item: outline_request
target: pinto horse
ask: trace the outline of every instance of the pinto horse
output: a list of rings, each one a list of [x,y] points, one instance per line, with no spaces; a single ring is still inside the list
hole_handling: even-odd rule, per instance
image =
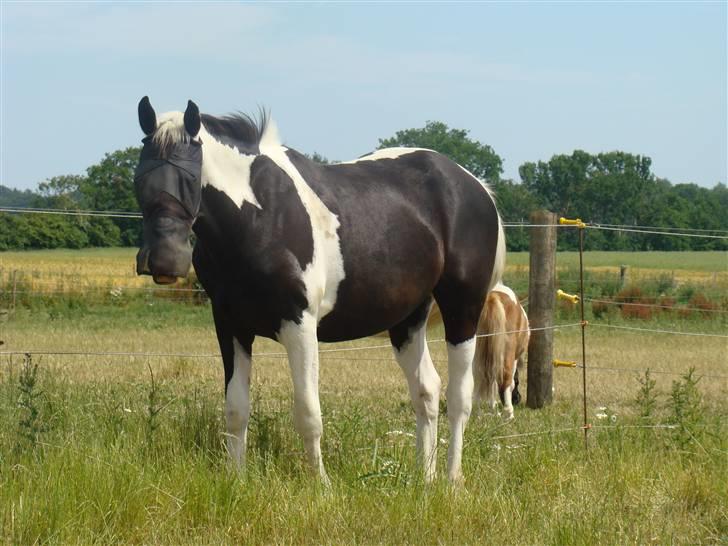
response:
[[[303,440],[308,461],[323,482],[328,482],[320,449],[322,426],[318,386],[319,364],[318,343],[358,339],[387,329],[397,361],[405,374],[416,415],[418,455],[428,482],[435,477],[440,379],[433,365],[425,339],[426,320],[434,298],[441,308],[447,341],[449,383],[446,392],[451,433],[448,457],[448,477],[460,481],[463,433],[471,411],[476,328],[485,297],[502,275],[505,249],[503,228],[492,195],[486,185],[447,157],[429,150],[409,148],[383,149],[350,162],[324,166],[281,144],[275,127],[264,113],[257,122],[245,115],[218,117],[202,114],[191,100],[184,113],[174,111],[158,117],[146,96],[138,104],[139,123],[145,135],[135,178],[135,189],[144,220],[144,243],[137,256],[137,274],[151,274],[156,283],[167,284],[188,273],[191,262],[209,298],[224,366],[227,450],[235,463],[244,465],[250,406],[249,393],[253,340],[258,335],[279,341],[287,352],[294,388],[294,425]],[[193,251],[188,240],[192,230],[197,237]]]
[[[513,404],[519,402],[517,370],[523,367],[530,336],[528,317],[513,290],[499,282],[488,295],[480,319],[478,334],[483,336],[477,339],[474,364],[475,400],[487,402],[492,412],[496,410],[496,390],[504,407],[505,419],[513,419]]]

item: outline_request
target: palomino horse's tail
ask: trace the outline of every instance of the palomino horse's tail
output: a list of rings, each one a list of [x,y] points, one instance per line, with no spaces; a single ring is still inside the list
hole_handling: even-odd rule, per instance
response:
[[[489,335],[477,338],[476,349],[473,364],[473,372],[475,383],[474,393],[477,400],[486,400],[493,406],[497,399],[498,386],[503,382],[504,365],[506,345],[506,314],[505,309],[497,293],[491,291],[487,297],[486,302],[481,312],[478,330],[479,334],[485,333]]]

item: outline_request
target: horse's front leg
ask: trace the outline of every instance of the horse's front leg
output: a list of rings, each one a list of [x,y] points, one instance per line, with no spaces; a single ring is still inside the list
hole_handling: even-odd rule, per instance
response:
[[[245,347],[234,337],[232,341],[233,350],[232,365],[225,361],[226,388],[225,405],[226,429],[226,446],[234,464],[241,468],[245,467],[247,442],[247,432],[250,414],[250,397],[249,393],[252,362],[250,346]]]
[[[315,318],[305,311],[300,323],[285,321],[282,326],[278,335],[278,340],[286,349],[292,376],[294,395],[294,426],[303,439],[307,457],[310,465],[324,483],[330,483],[324,468],[321,452],[320,443],[323,428],[320,407],[318,382],[319,370],[318,344]]]
[[[254,339],[253,335],[242,334],[234,335],[231,322],[224,313],[221,307],[213,301],[212,311],[223,361],[225,380],[225,405],[224,409],[226,428],[225,441],[227,451],[234,467],[242,468],[245,464],[247,440],[247,431],[250,414],[250,398],[249,393],[252,362],[252,344]]]

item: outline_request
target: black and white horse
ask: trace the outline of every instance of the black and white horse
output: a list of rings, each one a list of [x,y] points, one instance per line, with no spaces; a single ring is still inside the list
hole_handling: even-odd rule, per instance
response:
[[[256,335],[278,340],[287,350],[294,388],[294,423],[304,442],[308,459],[323,481],[327,481],[320,448],[322,425],[318,388],[318,342],[350,340],[388,330],[396,358],[407,379],[417,421],[417,446],[427,482],[435,476],[440,379],[433,365],[425,339],[426,321],[434,297],[441,309],[447,342],[449,383],[446,391],[451,434],[448,458],[449,479],[460,480],[463,433],[471,411],[473,391],[472,366],[478,320],[487,292],[501,278],[505,249],[503,229],[489,188],[461,167],[434,151],[405,148],[384,149],[350,162],[322,166],[280,143],[276,128],[264,114],[257,123],[246,116],[215,117],[203,114],[191,100],[185,112],[171,112],[157,117],[147,97],[139,102],[139,122],[146,136],[135,178],[137,197],[144,216],[144,245],[137,255],[137,273],[152,275],[156,283],[169,283],[188,273],[191,261],[210,299],[225,371],[227,448],[234,461],[244,465],[250,405],[249,391],[253,341]],[[197,237],[193,252],[188,241],[191,229]]]

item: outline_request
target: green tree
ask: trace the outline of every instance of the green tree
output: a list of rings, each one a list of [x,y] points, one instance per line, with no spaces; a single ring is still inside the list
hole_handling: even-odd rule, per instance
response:
[[[7,207],[24,207],[31,206],[33,202],[37,197],[37,194],[30,190],[19,190],[5,186],[0,184],[0,206]]]
[[[555,155],[548,162],[526,163],[518,169],[524,185],[534,196],[540,206],[567,217],[578,217],[590,223],[636,224],[642,220],[640,212],[646,199],[650,198],[656,180],[650,169],[651,163],[650,158],[618,151],[593,155],[577,149],[570,155]],[[620,232],[590,232],[586,248],[617,249],[632,249],[635,243],[634,237]],[[559,238],[561,248],[574,248],[577,240],[576,232],[564,231]]]
[[[106,154],[100,163],[93,165],[87,169],[87,175],[79,186],[80,191],[83,195],[83,205],[91,210],[117,211],[139,211],[134,191],[134,172],[139,159],[140,148],[132,147]],[[120,244],[124,246],[133,246],[141,243],[142,223],[138,219],[116,218],[112,220],[119,230]]]
[[[63,175],[54,177],[38,184],[38,196],[35,201],[36,206],[44,208],[57,208],[62,209],[77,210],[81,208],[81,201],[83,197],[79,189],[84,177],[76,175]]]
[[[517,183],[509,179],[502,179],[491,184],[496,197],[496,203],[500,214],[504,221],[528,223],[531,212],[538,208],[538,202],[534,195],[522,184]],[[528,228],[508,227],[507,232],[507,247],[509,251],[516,251],[529,250],[529,239]]]
[[[457,129],[451,129],[444,123],[437,121],[428,121],[424,128],[415,128],[399,131],[392,137],[379,140],[379,148],[394,147],[420,147],[437,151],[445,155],[465,168],[482,180],[489,182],[494,182],[498,180],[503,171],[501,158],[489,145],[470,139],[467,130]]]
[[[324,156],[315,151],[311,154],[303,154],[307,157],[313,161],[320,164],[327,165],[334,163]]]

